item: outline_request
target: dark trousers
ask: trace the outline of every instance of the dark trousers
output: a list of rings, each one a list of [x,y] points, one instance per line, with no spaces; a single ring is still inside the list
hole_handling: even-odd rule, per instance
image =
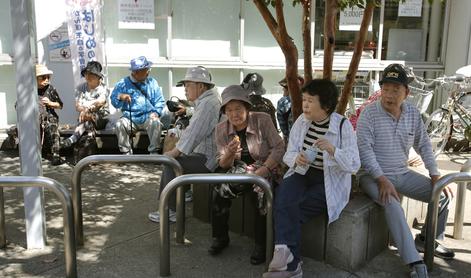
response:
[[[324,175],[322,170],[318,170],[311,167],[305,175],[301,175],[296,173],[284,179],[276,191],[274,206],[275,244],[284,244],[289,247],[294,257],[294,261],[287,266],[290,271],[295,269],[300,260],[299,246],[301,237],[301,225],[314,216],[326,213],[327,209],[324,182]]]
[[[207,159],[203,154],[193,153],[189,155],[181,155],[175,159],[179,162],[183,169],[183,174],[212,173],[205,165]],[[160,197],[163,190],[168,183],[175,178],[175,174],[172,168],[168,166],[164,166],[160,184],[159,195]],[[176,190],[171,195],[169,199],[168,206],[171,209],[175,211],[176,209]]]
[[[217,192],[213,191],[212,198],[212,204],[211,211],[212,215],[211,219],[212,229],[212,237],[222,239],[228,238],[228,231],[229,229],[228,222],[230,214],[230,208],[232,204],[231,199],[221,197]],[[258,209],[253,210],[255,220],[254,229],[255,240],[255,244],[260,246],[265,247],[266,239],[266,215],[261,215]],[[250,194],[250,201],[253,205],[253,207],[257,208],[258,199],[257,198],[257,193],[253,192],[252,185],[246,185],[246,189],[245,189],[243,194]]]
[[[40,126],[41,128],[41,132],[42,156],[46,158],[59,157],[60,145],[60,136],[58,128],[59,123],[57,118],[50,115],[46,115],[48,116],[41,117],[41,122]]]

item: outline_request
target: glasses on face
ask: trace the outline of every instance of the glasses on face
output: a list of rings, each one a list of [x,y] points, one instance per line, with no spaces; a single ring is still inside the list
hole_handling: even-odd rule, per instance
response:
[[[43,80],[50,79],[50,75],[40,75],[42,76],[38,76],[39,81],[40,80]]]

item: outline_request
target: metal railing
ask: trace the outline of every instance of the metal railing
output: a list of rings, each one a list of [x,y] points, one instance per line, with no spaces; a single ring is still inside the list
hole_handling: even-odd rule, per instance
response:
[[[153,163],[165,165],[172,167],[176,176],[180,176],[183,171],[181,165],[173,158],[163,155],[94,155],[86,157],[78,162],[75,166],[72,173],[72,196],[74,211],[75,231],[76,241],[79,246],[83,246],[84,242],[83,221],[82,201],[81,190],[81,175],[85,168],[90,164],[119,163]],[[179,195],[184,195],[183,190],[180,190]],[[179,222],[183,222],[182,218]]]
[[[207,184],[216,185],[224,182],[228,182],[254,184],[259,186],[265,191],[267,212],[266,221],[266,252],[267,266],[272,256],[273,246],[272,237],[273,239],[272,218],[272,206],[273,194],[269,182],[263,178],[252,174],[192,174],[177,177],[167,184],[161,193],[159,205],[160,219],[160,277],[170,276],[170,243],[169,218],[169,213],[167,205],[169,196],[176,188],[180,188],[185,185],[193,184],[193,186],[200,184]],[[178,231],[181,227],[177,226],[177,235],[179,232],[183,235],[185,231]]]
[[[467,182],[463,185],[458,186],[457,193],[454,222],[453,237],[456,239],[463,239],[463,234],[462,236],[465,208],[466,196]],[[468,159],[466,163],[462,167],[460,171],[463,172],[471,172],[471,159]]]
[[[424,256],[425,262],[429,270],[433,270],[433,263],[435,247],[435,241],[437,228],[438,214],[438,203],[440,195],[444,187],[451,183],[456,182],[467,182],[471,181],[471,172],[461,172],[459,173],[454,173],[448,174],[444,176],[438,180],[433,188],[432,194],[431,201],[428,205],[426,233],[426,237],[425,248]],[[465,187],[466,183],[457,183],[458,187]]]
[[[76,244],[74,240],[75,234],[74,236],[73,210],[71,197],[65,186],[58,182],[52,179],[44,177],[11,176],[1,176],[0,181],[0,241],[1,248],[6,245],[4,208],[3,187],[43,187],[51,190],[59,199],[62,204],[64,237],[65,261],[66,277],[71,278],[77,278]]]

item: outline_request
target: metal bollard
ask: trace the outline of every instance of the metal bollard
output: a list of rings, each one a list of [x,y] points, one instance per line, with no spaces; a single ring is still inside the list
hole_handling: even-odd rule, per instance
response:
[[[457,194],[455,212],[454,222],[453,237],[456,239],[463,239],[463,234],[462,236],[465,210],[466,192],[468,182],[463,184],[464,185],[459,185],[457,189]],[[471,172],[471,159],[468,159],[466,163],[462,167],[460,171],[463,172]]]
[[[437,228],[438,208],[438,202],[440,194],[445,186],[451,183],[456,182],[467,182],[471,181],[471,172],[462,172],[456,173],[448,174],[439,179],[433,188],[431,199],[428,205],[427,219],[425,248],[424,257],[425,262],[430,272],[433,268],[433,264],[435,245],[436,232]],[[458,183],[458,187],[464,187],[466,183]]]
[[[83,219],[81,188],[81,174],[88,165],[92,163],[100,164],[109,163],[153,163],[165,165],[172,167],[177,177],[182,174],[183,170],[178,161],[173,158],[163,155],[148,155],[94,155],[86,157],[78,162],[74,168],[72,174],[71,182],[72,186],[72,195],[74,210],[75,231],[77,244],[80,246],[84,246]],[[184,222],[181,218],[179,222]]]
[[[266,251],[267,267],[271,259],[273,250],[272,207],[273,195],[270,184],[264,178],[251,174],[191,174],[177,177],[167,184],[168,185],[164,188],[160,197],[159,208],[161,218],[160,225],[160,276],[164,277],[170,275],[170,242],[169,219],[168,220],[169,213],[167,205],[170,194],[177,188],[179,188],[184,185],[193,184],[193,186],[200,184],[208,184],[215,185],[229,181],[237,183],[241,183],[254,184],[259,186],[264,190],[267,202],[266,233]],[[180,231],[183,235],[185,231]],[[177,234],[180,233],[177,229]]]
[[[4,248],[6,247],[5,220],[4,204],[4,200],[3,187],[0,186],[0,248]]]
[[[58,182],[52,179],[44,177],[11,176],[10,176],[2,176],[0,179],[0,188],[2,189],[0,193],[0,218],[3,222],[0,227],[0,235],[1,233],[4,241],[5,239],[4,212],[3,187],[44,187],[51,190],[59,199],[62,204],[64,233],[65,264],[66,272],[66,277],[71,278],[76,278],[77,276],[76,247],[74,237],[75,239],[74,231],[72,199],[65,186]]]

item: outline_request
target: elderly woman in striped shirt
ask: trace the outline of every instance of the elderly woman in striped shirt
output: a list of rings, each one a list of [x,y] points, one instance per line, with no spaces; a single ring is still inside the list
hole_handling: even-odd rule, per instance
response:
[[[331,81],[318,79],[307,83],[303,88],[303,114],[298,117],[291,130],[287,150],[283,160],[290,168],[286,174],[283,181],[276,191],[274,207],[275,235],[275,246],[274,255],[269,267],[269,272],[264,273],[263,277],[302,277],[301,261],[299,251],[299,244],[301,232],[301,224],[316,215],[327,213],[329,223],[335,221],[348,202],[351,185],[351,174],[356,172],[360,168],[360,163],[355,134],[349,121],[340,115],[334,112],[339,95],[336,87]]]

